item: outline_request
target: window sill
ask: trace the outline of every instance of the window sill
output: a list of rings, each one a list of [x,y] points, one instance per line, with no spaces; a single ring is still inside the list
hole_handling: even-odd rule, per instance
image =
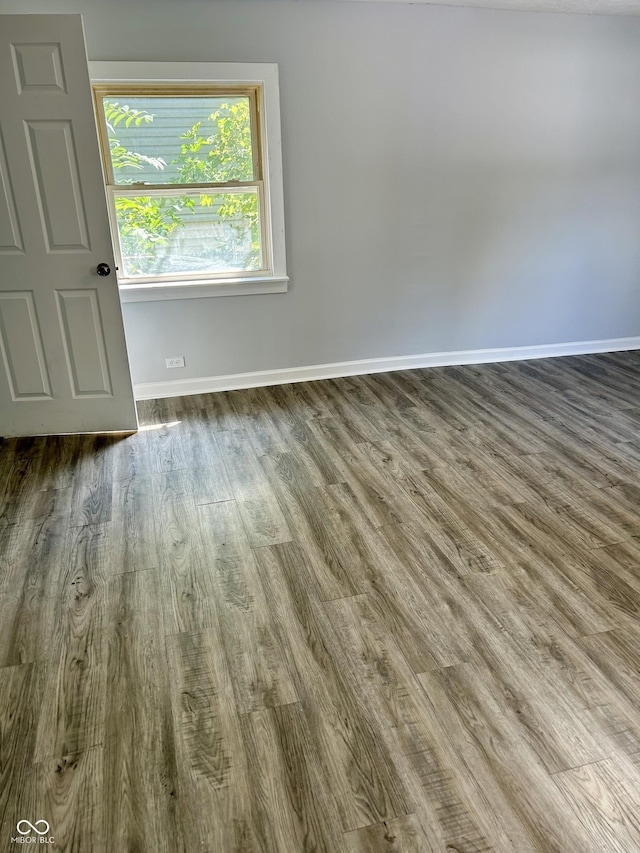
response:
[[[235,279],[222,280],[215,282],[204,282],[200,281],[160,284],[152,283],[125,285],[119,285],[120,297],[123,303],[168,300],[181,300],[191,298],[203,298],[242,295],[251,295],[286,292],[288,288],[288,276]]]

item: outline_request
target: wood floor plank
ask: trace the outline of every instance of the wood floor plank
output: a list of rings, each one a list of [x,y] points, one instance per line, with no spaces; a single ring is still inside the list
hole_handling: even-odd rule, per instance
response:
[[[31,769],[34,755],[36,731],[40,704],[39,691],[42,685],[42,668],[37,664],[24,664],[19,666],[0,668],[0,695],[2,699],[2,711],[0,719],[0,837],[4,846],[9,847],[11,837],[17,837],[16,823],[23,818],[20,807],[30,794]]]
[[[154,509],[153,488],[151,478],[135,477],[114,483],[112,497],[112,519],[106,531],[113,570],[116,574],[157,568],[159,564],[159,557],[156,534],[156,515]]]
[[[475,444],[469,443],[469,452],[456,461],[455,468],[466,485],[467,493],[471,496],[478,495],[486,508],[487,503],[496,503],[500,505],[507,505],[540,499],[539,492],[531,488],[526,480],[523,480],[512,462],[513,456],[501,457],[491,454],[483,444]]]
[[[77,459],[82,440],[81,436],[46,436],[42,459],[42,463],[39,474],[39,485],[42,490],[51,490],[66,489],[72,486],[74,482]]]
[[[233,694],[223,649],[218,645],[216,631],[203,631],[196,633],[188,632],[167,636],[167,655],[176,678],[172,690],[174,724],[177,728],[177,743],[183,752],[181,770],[215,790],[227,787],[230,783],[230,775],[234,760],[233,749],[239,742],[238,716],[233,705]]]
[[[450,732],[456,731],[457,760],[490,798],[508,834],[518,832],[516,837],[511,836],[512,849],[562,851],[577,849],[596,853],[602,849],[575,815],[568,813],[558,800],[556,785],[540,763],[536,754],[518,734],[516,724],[493,695],[482,668],[474,664],[463,664],[437,673],[424,674],[419,677],[433,707],[436,718]]]
[[[248,762],[254,781],[254,791],[251,802],[257,834],[266,850],[280,850],[313,851],[317,853],[330,853],[341,848],[338,811],[333,795],[322,772],[321,764],[302,708],[297,702],[268,710],[257,711],[242,717],[242,727]]]
[[[288,618],[289,655],[297,674],[302,707],[327,776],[329,786],[335,793],[343,829],[348,830],[411,812],[402,778],[394,770],[394,763],[377,721],[366,714],[351,689],[337,639],[326,616],[310,597],[305,577],[305,555],[297,545],[284,544],[258,550],[258,561],[270,606],[278,612],[278,619]]]
[[[396,525],[383,528],[377,537],[375,549],[383,553],[382,542],[386,543],[392,555],[372,583],[374,598],[379,591],[390,600],[399,593],[397,604],[398,621],[387,626],[391,635],[397,637],[415,672],[424,671],[411,651],[423,636],[437,666],[425,667],[429,669],[453,665],[470,659],[473,647],[461,615],[459,601],[463,589],[459,584],[459,566],[451,553],[440,548],[438,540],[432,542],[422,526],[410,525]],[[430,583],[426,586],[421,566],[429,565]]]
[[[544,681],[556,692],[548,703],[549,709],[560,699],[564,709],[556,710],[554,719],[566,726],[567,720],[573,720],[571,734],[564,739],[568,748],[578,732],[582,732],[581,740],[586,744],[584,729],[590,733],[591,750],[596,742],[603,754],[629,758],[633,764],[640,767],[640,721],[637,714],[637,703],[633,694],[622,690],[608,679],[606,669],[594,665],[585,645],[591,643],[591,637],[573,640],[545,617],[546,603],[542,597],[536,603],[519,595],[508,605],[496,603],[494,594],[489,606],[498,616],[500,624],[505,626],[524,654],[528,655],[528,669],[537,673],[535,681],[536,689]],[[521,667],[509,665],[509,677],[522,671]],[[479,581],[473,581],[479,595],[483,592],[478,586]],[[567,757],[578,754],[572,750]],[[609,637],[607,633],[595,637]]]
[[[426,699],[415,676],[367,594],[325,603],[326,608],[341,642],[353,678],[361,680],[363,694],[370,696],[371,713],[377,715],[388,729],[396,746],[393,753],[400,752],[416,810],[416,819],[421,830],[413,839],[425,851],[448,849],[493,850],[493,845],[479,828],[456,782],[457,772],[444,759],[426,707]],[[352,837],[359,842],[375,838],[379,844],[384,837],[372,828]]]
[[[410,754],[407,758],[419,786],[419,792],[416,796],[417,817],[422,827],[426,841],[425,850],[429,844],[436,850],[467,851],[471,853],[487,853],[508,848],[511,842],[502,832],[502,826],[497,832],[490,822],[477,814],[478,802],[482,802],[481,792],[461,780],[462,773],[459,765],[450,765],[440,744],[433,748]],[[493,838],[486,833],[495,832]]]
[[[576,726],[570,707],[558,704],[553,684],[546,682],[543,673],[528,677],[522,662],[527,654],[527,644],[532,642],[538,645],[548,640],[549,630],[542,612],[523,610],[523,601],[520,591],[514,589],[514,598],[509,598],[509,588],[503,588],[500,575],[456,577],[437,569],[439,562],[422,543],[416,546],[416,531],[385,527],[384,533],[406,565],[429,565],[430,592],[439,596],[449,625],[449,635],[458,646],[462,660],[481,659],[499,679],[499,690],[522,724],[529,727],[528,735],[523,729],[523,737],[531,736],[548,770],[554,770],[566,766],[574,766],[603,756],[600,746],[583,726]],[[437,604],[427,611],[430,615],[438,609]]]
[[[268,492],[268,485],[256,454],[249,441],[245,430],[236,430],[231,432],[219,433],[217,439],[222,452],[232,485],[233,498],[237,500],[250,500],[262,491]]]
[[[107,707],[107,656],[104,630],[109,569],[104,530],[99,524],[69,529],[68,542],[69,561],[53,595],[54,630],[49,643],[49,664],[45,669],[43,692],[50,699],[42,704],[36,741],[36,757],[38,761],[85,750],[104,742]]]
[[[254,554],[249,546],[238,509],[234,501],[201,506],[198,511],[207,557],[207,565],[213,581],[220,634],[224,647],[234,688],[236,706],[240,714],[297,701],[298,696],[282,644],[283,626],[275,623],[267,603],[259,577]]]
[[[233,496],[233,491],[231,487],[222,455],[214,434],[210,429],[205,418],[198,415],[184,423],[182,441],[188,450],[187,455],[188,468],[193,480],[193,496],[197,505],[230,500]]]
[[[14,551],[0,587],[0,666],[10,666],[46,659],[50,653],[50,643],[54,628],[55,590],[65,571],[70,557],[66,533],[57,516],[20,525],[14,544],[22,546]]]
[[[54,849],[78,853],[89,849],[98,853],[106,853],[111,849],[109,840],[110,828],[105,812],[105,803],[100,794],[104,772],[104,762],[103,747],[97,746],[86,750],[44,760],[33,765],[23,792],[25,799],[20,813],[42,815],[50,825],[50,837],[55,838]]]
[[[110,447],[110,454],[113,460],[113,476],[114,484],[138,478],[147,479],[153,476],[156,472],[155,457],[150,451],[148,434],[154,425],[148,425],[140,428],[138,433],[120,436]]]
[[[79,451],[78,474],[75,478],[70,521],[71,525],[76,527],[107,522],[111,519],[111,510],[113,483],[113,456],[110,452],[110,447],[117,440],[109,436],[89,435],[83,437]]]
[[[571,568],[569,559],[560,555],[555,559],[538,560],[531,558],[525,558],[508,566],[504,573],[505,583],[511,587],[515,601],[525,606],[529,603],[541,604],[546,614],[568,635],[578,637],[611,629],[619,623],[619,616],[613,612],[609,602],[596,594],[590,594],[591,589],[579,567]],[[577,583],[576,578],[584,582]]]
[[[574,488],[565,492],[556,502],[561,507],[569,507],[574,514],[578,513],[579,523],[587,524],[587,531],[595,533],[600,526],[604,533],[599,535],[601,543],[607,538],[611,539],[610,544],[623,541],[631,536],[640,535],[640,520],[637,509],[640,504],[640,495],[633,484],[624,483],[618,486],[608,486],[604,488],[597,488],[585,480],[581,480]]]
[[[287,450],[286,442],[278,426],[277,420],[274,416],[274,405],[270,395],[264,393],[262,388],[255,388],[242,391],[233,391],[228,393],[239,420],[236,429],[240,428],[251,446],[254,453],[258,457],[266,454],[283,452]]]
[[[332,517],[327,509],[328,491],[315,487],[312,480],[306,476],[305,470],[291,454],[282,454],[277,457],[264,458],[263,464],[286,518],[288,526],[297,541],[304,546],[308,558],[313,566],[313,581],[318,589],[318,596],[323,600],[356,594],[363,589],[358,557],[348,545],[341,547],[342,540]]]
[[[141,427],[148,426],[157,426],[177,420],[176,406],[177,398],[173,397],[167,397],[169,398],[142,400],[137,401],[136,406],[138,414],[139,424]]]
[[[169,398],[161,401],[155,401],[156,405],[151,408],[142,426],[145,435],[147,447],[155,473],[161,474],[170,471],[181,470],[187,468],[187,460],[185,456],[185,448],[181,440],[181,416],[179,412],[179,398]],[[148,405],[154,401],[146,401]]]
[[[313,393],[317,383],[294,383],[292,384],[284,384],[261,389],[261,391],[268,393],[278,407],[279,411],[283,412],[287,418],[294,418],[301,422],[306,422],[331,415],[331,408],[323,398]]]
[[[378,446],[381,441],[388,440],[387,446],[391,445],[396,451],[400,450],[402,456],[409,465],[423,468],[431,466],[438,458],[438,448],[442,447],[442,442],[438,443],[438,437],[434,428],[426,426],[416,416],[417,409],[412,399],[397,389],[395,385],[387,378],[379,381],[387,384],[375,384],[371,387],[374,377],[363,377],[363,387],[349,393],[356,407],[374,430],[374,436],[367,441],[373,446]],[[388,387],[394,396],[404,399],[404,405],[388,409],[386,404],[381,406],[381,398]]]
[[[258,850],[250,809],[250,785],[238,714],[234,706],[233,690],[222,645],[217,631],[211,630],[173,634],[166,638],[166,650],[170,679],[171,706],[177,787],[176,818],[180,851]]]
[[[489,525],[481,512],[441,481],[436,486],[425,471],[419,475],[409,477],[399,487],[406,492],[421,514],[417,520],[419,524],[428,524],[431,532],[441,540],[444,549],[458,554],[463,567],[463,572],[490,572],[503,566],[502,561],[495,551],[495,536],[488,541]],[[417,519],[406,518],[403,520],[413,522]]]
[[[256,547],[290,541],[292,537],[280,507],[256,455],[249,443],[243,431],[219,433],[217,440],[223,454],[224,461],[232,486],[233,495],[237,502],[246,528],[250,543]]]
[[[340,541],[349,543],[345,550],[351,565],[361,578],[360,590],[368,594],[390,633],[401,645],[404,654],[415,672],[448,665],[468,659],[468,647],[463,634],[453,639],[448,625],[449,605],[446,593],[434,583],[425,589],[421,579],[415,577],[412,571],[413,555],[397,547],[392,534],[406,525],[389,525],[376,532],[367,528],[364,513],[358,504],[356,497],[347,486],[329,486],[325,491],[326,505]],[[448,556],[435,546],[429,552],[429,560],[444,570],[457,574],[457,566],[452,566]],[[424,530],[415,525],[416,534],[420,542],[424,537]]]
[[[468,579],[465,584],[480,604],[473,622],[476,632],[475,659],[481,661],[495,680],[493,692],[511,719],[517,721],[521,741],[536,754],[540,763],[551,773],[605,758],[607,754],[606,749],[581,721],[575,718],[572,705],[557,688],[545,669],[527,655],[527,643],[553,646],[558,628],[546,622],[544,613],[537,610],[530,612],[519,606],[518,600],[511,597],[509,589],[500,587],[499,578],[477,578]]]
[[[42,488],[40,476],[46,439],[42,438],[20,438],[8,443],[6,449],[6,461],[3,465],[3,476],[0,488],[0,518],[5,522],[12,524],[31,516],[31,503],[36,499],[38,491]]]
[[[418,520],[419,513],[406,494],[400,491],[391,477],[377,467],[363,450],[360,444],[351,442],[348,433],[336,419],[323,419],[313,422],[311,426],[325,451],[334,460],[341,482],[348,483],[358,497],[359,502],[366,512],[369,522],[376,527],[408,520]]]
[[[383,437],[380,427],[372,422],[364,415],[355,398],[350,392],[359,388],[361,380],[357,378],[346,377],[328,382],[316,383],[322,390],[323,397],[327,402],[330,412],[330,420],[338,423],[355,444],[363,441],[376,441]],[[325,421],[322,417],[319,421]]]
[[[424,382],[428,385],[432,397],[442,401],[442,406],[452,406],[458,411],[461,423],[461,431],[467,431],[471,423],[481,435],[494,436],[507,452],[515,455],[545,450],[544,436],[538,424],[531,416],[531,399],[526,409],[519,408],[515,400],[507,398],[506,405],[496,404],[492,390],[480,389],[472,379],[470,370],[462,371],[457,368],[445,368],[427,374],[423,370]]]
[[[597,663],[599,669],[615,687],[617,693],[625,697],[629,703],[636,706],[640,705],[640,671],[638,665],[638,657],[640,650],[640,635],[627,629],[617,628],[606,632],[581,638],[579,642],[591,659]]]
[[[1,524],[0,529],[0,596],[12,591],[15,595],[14,585],[19,588],[24,570],[24,559],[27,548],[25,532],[26,526],[17,524]]]
[[[589,557],[591,564],[609,572],[616,576],[622,582],[636,590],[640,591],[640,578],[638,574],[638,565],[637,552],[640,542],[637,537],[631,537],[623,542],[595,549],[590,552]]]
[[[558,774],[553,778],[565,796],[569,806],[580,819],[589,835],[596,844],[599,840],[601,850],[623,853],[640,849],[640,799],[639,792],[640,774],[629,772],[613,760],[608,759]]]
[[[602,748],[605,754],[629,758],[635,766],[640,766],[640,722],[634,697],[630,699],[607,678],[607,674],[594,663],[581,641],[570,638],[561,631],[527,632],[526,628],[520,634],[519,640],[526,647],[535,651],[530,664],[534,670],[541,668],[556,687],[558,695],[563,697],[571,709],[574,718],[586,727]]]
[[[304,421],[296,410],[290,410],[286,405],[280,406],[277,387],[262,387],[251,389],[236,395],[234,399],[236,410],[242,417],[244,426],[258,456],[271,453],[286,452],[290,437],[290,431],[297,425],[302,425]]]
[[[422,371],[417,370],[409,372],[400,373],[393,377],[392,383],[401,382],[405,387],[408,395],[416,400],[417,405],[415,409],[406,409],[405,411],[413,416],[419,417],[420,421],[431,424],[436,430],[455,431],[466,429],[466,413],[458,408],[454,400],[448,399],[444,400],[432,383],[433,376]]]
[[[163,610],[160,598],[163,589],[154,570],[119,574],[110,580],[107,594],[109,619],[104,631],[107,643],[107,695],[115,697],[106,716],[102,753],[105,797],[102,807],[104,819],[113,847],[120,850],[151,849],[173,853],[178,847],[176,835],[176,808],[177,782],[167,668],[165,663]],[[154,708],[158,711],[150,718],[140,713],[143,708]]]
[[[288,408],[287,403],[291,396],[284,396],[281,385],[274,388],[258,388],[262,400],[270,412],[270,416],[281,438],[281,449],[277,452],[281,453],[285,452],[294,454],[299,464],[303,466],[314,484],[319,486],[340,481],[340,476],[333,461],[323,451],[307,422],[308,407],[304,403],[300,411]],[[310,420],[314,419],[311,415]]]
[[[345,833],[344,838],[347,853],[423,853],[428,850],[427,841],[418,821],[414,815],[407,815],[390,821]]]
[[[629,522],[629,526],[624,528],[633,536],[640,536],[640,531],[635,529],[638,522],[636,510],[640,503],[640,489],[636,483],[622,483],[617,486],[606,488],[600,490],[604,500],[610,499],[614,501],[618,510],[624,513]],[[638,460],[640,464],[640,455]]]
[[[164,475],[155,483],[154,500],[159,560],[159,581],[163,587],[162,603],[165,611],[164,618],[167,632],[194,631],[216,624],[214,587],[208,567],[195,501],[190,494],[185,494],[178,481],[178,489],[174,477]]]
[[[616,625],[624,626],[636,623],[640,612],[640,594],[636,575],[608,553],[608,549],[600,548],[588,552],[575,554],[563,560],[563,568],[573,576],[576,582],[597,602],[606,602],[612,618]],[[595,633],[595,623],[592,630],[586,633]]]
[[[340,642],[350,677],[359,683],[364,695],[369,697],[371,707],[388,728],[393,729],[403,754],[411,754],[430,749],[434,746],[432,731],[425,722],[421,712],[422,695],[415,676],[401,652],[387,632],[381,615],[376,612],[375,605],[366,594],[327,602],[324,606]]]

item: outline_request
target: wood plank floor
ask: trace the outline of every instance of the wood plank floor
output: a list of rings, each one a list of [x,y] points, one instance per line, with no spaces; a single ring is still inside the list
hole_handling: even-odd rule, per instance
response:
[[[84,853],[341,853],[600,853],[640,851],[640,352],[504,364],[434,369],[140,403],[141,431],[131,438],[92,436],[5,440],[0,449],[0,851],[11,850],[18,820],[49,821],[54,849]]]

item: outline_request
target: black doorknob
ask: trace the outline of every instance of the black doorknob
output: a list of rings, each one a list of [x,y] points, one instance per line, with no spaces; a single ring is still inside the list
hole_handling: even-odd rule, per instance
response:
[[[107,276],[111,273],[111,269],[108,264],[104,263],[99,263],[96,270],[97,274],[101,276]]]

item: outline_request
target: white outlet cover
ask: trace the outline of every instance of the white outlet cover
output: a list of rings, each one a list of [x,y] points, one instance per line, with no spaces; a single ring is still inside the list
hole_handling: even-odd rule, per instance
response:
[[[166,368],[185,368],[185,360],[184,356],[165,358]]]

